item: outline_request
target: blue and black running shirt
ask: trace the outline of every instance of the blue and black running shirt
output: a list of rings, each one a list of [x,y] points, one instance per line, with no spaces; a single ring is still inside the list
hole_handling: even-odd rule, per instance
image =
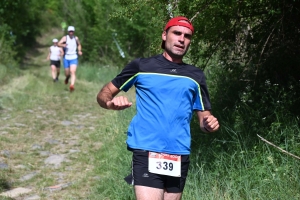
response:
[[[191,65],[174,63],[168,60],[162,55],[157,55],[152,57],[135,59],[126,66],[119,75],[114,78],[111,82],[118,88],[126,92],[134,85],[136,89],[136,108],[137,112],[129,126],[127,134],[127,144],[129,148],[136,149],[141,149],[156,152],[181,155],[189,155],[191,139],[190,130],[190,124],[193,110],[210,110],[211,108],[208,92],[203,71]]]

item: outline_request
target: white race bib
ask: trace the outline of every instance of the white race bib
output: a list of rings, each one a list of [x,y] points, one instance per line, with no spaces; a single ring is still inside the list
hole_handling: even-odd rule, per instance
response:
[[[148,168],[149,172],[157,174],[172,176],[176,177],[180,177],[181,175],[181,156],[179,155],[173,155],[162,153],[149,152],[148,159]]]

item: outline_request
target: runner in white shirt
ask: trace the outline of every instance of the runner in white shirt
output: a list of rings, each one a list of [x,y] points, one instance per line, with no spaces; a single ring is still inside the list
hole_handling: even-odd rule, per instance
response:
[[[58,40],[56,39],[54,39],[52,40],[53,44],[49,49],[49,53],[47,57],[47,60],[50,60],[51,71],[52,75],[53,82],[57,82],[59,77],[60,72],[60,68],[61,58],[64,54],[63,50],[62,48],[57,46],[58,42]]]
[[[66,75],[65,84],[68,84],[69,80],[70,76],[71,77],[70,92],[74,91],[74,86],[76,78],[76,71],[78,64],[78,55],[82,56],[81,45],[81,44],[78,37],[74,35],[75,28],[73,26],[69,26],[68,29],[68,35],[62,37],[58,44],[58,46],[63,47],[65,51],[65,55],[63,60],[64,64],[65,74]]]

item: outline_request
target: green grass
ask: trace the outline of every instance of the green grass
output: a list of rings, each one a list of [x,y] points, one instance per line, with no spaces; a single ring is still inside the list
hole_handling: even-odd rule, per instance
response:
[[[127,136],[125,133],[127,130],[127,125],[134,113],[134,108],[131,108],[120,112],[114,111],[107,111],[112,113],[106,116],[105,122],[108,126],[105,127],[105,129],[99,131],[99,135],[103,135],[102,139],[103,141],[103,148],[99,151],[94,153],[94,157],[99,160],[99,164],[95,171],[95,173],[100,175],[101,178],[96,187],[94,188],[93,193],[90,197],[92,199],[134,199],[134,195],[132,186],[127,184],[124,180],[124,178],[131,173],[131,153],[126,150],[126,145],[125,141]]]
[[[21,75],[22,73],[23,72],[16,67],[17,66],[11,65],[5,65],[1,64],[1,61],[0,63],[0,86],[3,85],[7,84],[10,80]]]
[[[78,70],[77,71],[77,75],[78,79],[83,79],[92,82],[97,82],[106,83],[110,81],[111,81],[111,77],[114,77],[119,71],[119,69],[115,67],[111,66],[105,66],[99,67],[99,65],[85,63],[84,65],[79,64]]]

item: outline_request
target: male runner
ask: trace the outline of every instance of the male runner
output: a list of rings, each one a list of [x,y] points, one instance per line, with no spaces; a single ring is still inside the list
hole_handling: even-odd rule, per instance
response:
[[[135,86],[136,92],[136,108],[137,112],[129,126],[127,134],[127,149],[133,152],[132,167],[132,182],[134,186],[136,198],[139,200],[165,200],[169,199],[176,200],[181,198],[188,172],[191,139],[190,128],[190,123],[193,111],[197,113],[201,130],[204,132],[213,132],[219,130],[219,125],[218,121],[211,113],[211,107],[209,96],[203,71],[196,67],[185,63],[182,60],[188,49],[191,41],[194,30],[192,23],[187,18],[179,16],[171,19],[166,25],[162,34],[162,43],[163,53],[149,58],[139,58],[132,61],[110,82],[101,89],[97,96],[97,100],[100,106],[107,109],[118,110],[122,110],[131,107],[132,103],[124,96],[115,96],[122,90],[126,92],[133,86]]]
[[[71,78],[71,83],[69,87],[71,92],[75,90],[74,86],[76,78],[76,71],[78,64],[78,55],[82,56],[82,53],[81,48],[82,50],[81,44],[78,37],[74,35],[75,29],[73,26],[69,26],[68,29],[68,35],[62,37],[58,44],[59,46],[64,48],[65,52],[65,55],[63,60],[64,64],[65,74],[66,78],[65,80],[65,84],[68,84],[69,80],[70,76]]]

